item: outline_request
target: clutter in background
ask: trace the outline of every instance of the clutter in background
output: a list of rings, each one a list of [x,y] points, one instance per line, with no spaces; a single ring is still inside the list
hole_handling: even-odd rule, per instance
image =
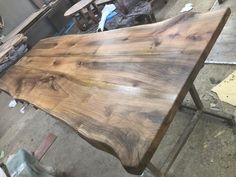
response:
[[[106,21],[108,17],[116,8],[117,7],[113,4],[109,4],[111,5],[105,5],[105,6],[102,11],[102,16],[100,21],[99,24],[97,31],[102,31],[104,30],[104,26]],[[113,14],[115,15],[118,13]]]
[[[124,0],[122,6],[118,3],[115,3],[115,4],[117,8],[115,11],[118,13],[112,18],[107,20],[105,24],[105,28],[108,30],[116,29],[125,27],[129,27],[137,25],[151,23],[156,22],[155,16],[154,15],[152,9],[151,3],[143,0]]]
[[[99,25],[96,24],[98,23],[93,23],[93,25],[86,23],[86,27],[83,26],[84,22],[84,16],[87,16],[80,13],[75,13],[73,12],[78,12],[78,8],[71,8],[65,13],[65,15],[69,15],[73,17],[75,22],[71,22],[72,26],[71,24],[67,31],[66,29],[66,33],[61,33],[64,34],[70,33],[70,32],[75,24],[80,29],[79,32],[81,34],[87,33],[96,32],[107,30],[117,29],[119,28],[128,27],[145,24],[156,22],[156,20],[152,10],[152,7],[151,2],[149,2],[145,0],[123,0],[121,5],[120,1],[116,1],[116,2],[117,3],[113,4],[98,5],[98,9],[103,9],[101,13],[102,14]]]

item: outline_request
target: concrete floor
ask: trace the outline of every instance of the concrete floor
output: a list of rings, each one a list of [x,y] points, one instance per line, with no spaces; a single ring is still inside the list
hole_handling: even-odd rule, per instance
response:
[[[14,108],[8,108],[8,104],[12,98],[4,93],[0,94],[0,149],[4,150],[6,154],[5,160],[11,154],[15,153],[19,148],[23,148],[33,152],[42,140],[44,136],[51,132],[58,136],[56,141],[41,162],[46,165],[53,166],[61,176],[66,177],[130,177],[134,176],[125,172],[120,163],[115,157],[94,148],[76,134],[76,132],[66,125],[41,111],[29,106],[24,114],[20,114],[21,102]],[[231,128],[227,123],[204,115],[194,130],[187,143],[184,147],[170,171],[167,177],[236,177],[236,140]],[[209,90],[218,82],[222,80],[235,70],[236,66],[205,65],[195,82],[197,88],[205,106],[210,109],[210,103],[215,103],[219,109],[219,112],[225,112],[231,115],[236,108],[227,104],[220,102],[216,95]],[[165,156],[170,150],[181,133],[183,128],[191,118],[192,113],[188,112],[179,111],[174,120],[168,132],[153,158],[152,161],[157,166],[163,162]],[[204,11],[211,8],[213,2],[208,0],[202,8],[198,7],[198,11]],[[191,100],[188,95],[184,101],[191,105]],[[227,0],[226,3],[236,4],[235,0]],[[144,177],[151,177],[150,172],[145,172]],[[176,6],[176,10],[172,9],[177,14],[181,8]],[[232,56],[236,56],[236,51],[231,49]],[[228,54],[223,52],[219,55],[223,57]],[[169,13],[168,8],[161,13]],[[192,0],[193,4],[200,0]],[[169,0],[169,3],[174,3],[174,0]],[[162,14],[164,19],[166,14]],[[182,3],[182,0],[177,1]]]
[[[231,15],[225,27],[217,41],[217,42],[212,51],[209,57],[208,56],[208,61],[227,62],[234,62],[236,63],[235,57],[235,53],[230,51],[233,51],[236,47],[236,39],[235,41],[236,35],[236,5],[235,1],[229,0],[220,6],[216,4],[213,8],[213,10],[220,8],[223,8],[230,7],[232,11],[231,14]],[[224,53],[224,57],[221,57],[220,53]]]

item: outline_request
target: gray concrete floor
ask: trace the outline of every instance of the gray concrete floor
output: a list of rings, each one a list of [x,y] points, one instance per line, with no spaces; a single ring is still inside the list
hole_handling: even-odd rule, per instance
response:
[[[46,135],[51,132],[58,136],[56,141],[41,162],[46,165],[53,166],[61,176],[66,177],[130,177],[134,176],[125,172],[120,163],[116,158],[106,153],[96,149],[79,137],[77,133],[69,127],[63,123],[41,111],[29,106],[24,114],[19,113],[22,106],[21,102],[14,108],[9,108],[8,104],[12,98],[4,93],[0,93],[0,149],[5,150],[6,156],[3,160],[7,159],[8,155],[15,153],[18,149],[23,148],[29,151],[34,151]],[[203,116],[194,130],[170,171],[167,177],[236,177],[236,140],[231,128],[226,122],[207,116]],[[235,108],[220,101],[210,90],[217,82],[221,81],[236,69],[236,66],[205,65],[195,82],[197,88],[205,106],[210,109],[210,103],[215,103],[219,108],[219,112],[224,112],[230,114],[234,112]],[[184,127],[192,117],[192,112],[187,112],[179,111],[176,116],[168,132],[153,158],[152,161],[157,166],[163,162],[164,158],[173,146]],[[211,8],[209,4],[213,2],[207,1],[202,11]],[[191,100],[188,95],[184,101],[191,105]],[[151,177],[148,171],[144,173],[144,177]],[[236,56],[236,51],[231,49],[232,56]],[[230,2],[236,4],[235,0],[228,0],[224,3]],[[176,13],[179,12],[180,7],[176,7]],[[169,3],[174,3],[174,0],[169,0]],[[223,51],[220,55],[224,56],[226,55]],[[168,9],[166,9],[164,12],[169,13]],[[166,14],[162,14],[164,19]],[[198,11],[201,11],[200,6]]]
[[[230,51],[233,51],[236,47],[236,39],[235,41],[236,35],[236,2],[231,0],[229,0],[222,4],[221,6],[217,5],[214,6],[212,10],[217,10],[215,9],[230,7],[232,12],[231,11],[231,15],[225,27],[217,41],[213,49],[208,58],[208,61],[227,62],[235,62],[236,64],[235,53]],[[224,53],[224,57],[221,57],[221,53]]]

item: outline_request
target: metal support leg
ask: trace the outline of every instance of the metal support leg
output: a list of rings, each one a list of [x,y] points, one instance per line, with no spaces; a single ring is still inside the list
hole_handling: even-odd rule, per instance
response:
[[[202,112],[201,110],[200,110],[196,112],[196,113],[188,124],[185,128],[184,132],[182,134],[179,138],[173,149],[168,156],[163,166],[159,169],[155,167],[152,163],[149,164],[147,168],[150,170],[155,177],[162,177],[166,176],[169,170],[172,166],[183,147],[186,143],[188,139],[195,127],[199,120],[201,116]]]
[[[198,110],[203,110],[203,105],[200,98],[194,85],[193,84],[189,91],[192,98]]]
[[[189,123],[185,128],[184,132],[183,133],[178,140],[174,147],[174,148],[169,155],[162,168],[162,169],[164,176],[166,175],[176,159],[181,150],[186,143],[189,137],[199,120],[201,116],[202,112],[203,111],[197,111],[196,113]]]
[[[208,110],[210,111],[208,111],[204,109],[203,111],[203,115],[204,114],[214,117],[213,118],[221,119],[228,122],[230,125],[235,127],[236,124],[235,123],[234,116],[233,115],[229,115],[225,113],[223,114],[217,113],[213,113],[215,112]],[[187,109],[192,111],[196,111],[197,109],[196,107],[185,105],[181,105],[181,109],[184,108],[182,109]]]
[[[202,115],[203,105],[197,92],[194,86],[192,86],[189,91],[195,104],[196,104],[197,110],[195,114],[191,120],[185,128],[184,132],[182,134],[177,141],[173,149],[168,156],[163,166],[159,169],[157,169],[154,165],[150,163],[147,168],[157,177],[161,177],[166,176],[169,170],[172,166],[181,150],[186,143],[188,139]]]
[[[87,22],[88,21],[85,15],[82,10],[78,12],[82,19],[83,19]]]
[[[156,177],[163,177],[163,176],[160,170],[157,168],[150,162],[147,167],[148,170]]]
[[[194,86],[192,88],[191,86],[190,93],[196,106],[196,108],[184,105],[182,107],[193,110],[195,111],[200,109],[203,110],[202,113],[205,114],[212,116],[216,118],[222,119],[225,120],[231,124],[229,125],[232,125],[234,129],[234,133],[236,133],[236,122],[235,117],[236,119],[236,113],[233,114],[235,115],[227,115],[225,112],[224,115],[217,114],[211,111],[209,111],[205,110],[203,105],[197,92]]]
[[[232,119],[234,129],[233,130],[235,135],[236,133],[236,111],[235,111]]]

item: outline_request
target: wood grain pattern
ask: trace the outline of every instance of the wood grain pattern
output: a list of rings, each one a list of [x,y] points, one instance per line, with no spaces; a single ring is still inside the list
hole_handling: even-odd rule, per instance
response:
[[[148,164],[175,115],[177,110],[197,75],[229,16],[230,9],[202,14],[189,12],[163,22],[147,25],[110,31],[101,33],[81,35],[73,35],[50,38],[41,41],[22,59],[8,70],[0,79],[0,88],[11,94],[14,98],[26,101],[33,104],[73,127],[82,137],[95,146],[116,156],[128,172],[135,174],[140,174]]]

